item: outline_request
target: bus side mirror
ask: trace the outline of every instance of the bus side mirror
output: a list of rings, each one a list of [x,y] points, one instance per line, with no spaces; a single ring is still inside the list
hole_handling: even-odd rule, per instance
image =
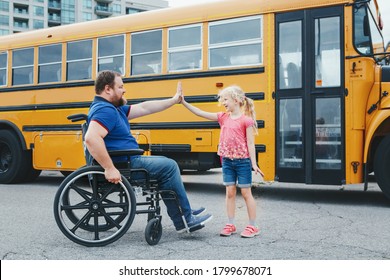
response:
[[[364,36],[368,36],[366,37],[370,36],[370,31],[368,17],[369,16],[365,15],[363,21],[363,28]]]
[[[364,36],[365,36],[369,37],[370,35],[370,24],[368,20],[368,16],[366,14],[363,19],[363,30]]]

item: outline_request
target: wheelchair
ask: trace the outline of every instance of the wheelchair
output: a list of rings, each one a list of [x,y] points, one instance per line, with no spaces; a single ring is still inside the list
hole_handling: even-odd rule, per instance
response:
[[[111,157],[126,156],[129,160],[125,162],[121,162],[116,165],[122,176],[122,181],[117,184],[111,183],[106,180],[104,174],[104,169],[91,158],[84,143],[84,153],[88,164],[69,174],[60,185],[55,197],[53,206],[55,220],[59,228],[66,237],[72,241],[81,245],[90,247],[105,246],[118,240],[128,231],[132,224],[136,214],[147,214],[147,223],[144,233],[146,241],[149,245],[157,245],[162,235],[162,219],[160,202],[164,193],[164,199],[171,199],[175,200],[187,231],[192,231],[187,224],[175,192],[168,190],[160,190],[156,181],[150,179],[147,171],[143,169],[130,169],[130,156],[141,155],[145,152],[140,149],[113,151],[109,152]],[[76,114],[67,117],[73,122],[84,121],[82,127],[83,143],[85,133],[87,129],[87,114]],[[146,198],[137,202],[142,197]]]

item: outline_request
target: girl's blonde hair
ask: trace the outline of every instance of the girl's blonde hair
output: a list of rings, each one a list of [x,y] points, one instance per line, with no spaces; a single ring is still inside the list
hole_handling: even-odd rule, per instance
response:
[[[246,97],[244,92],[239,86],[234,85],[227,87],[219,92],[218,97],[220,107],[222,104],[222,97],[225,96],[231,97],[234,100],[238,101],[241,109],[245,115],[253,119],[254,123],[254,130],[255,134],[257,134],[257,130],[258,128],[255,109],[253,100],[250,98]]]

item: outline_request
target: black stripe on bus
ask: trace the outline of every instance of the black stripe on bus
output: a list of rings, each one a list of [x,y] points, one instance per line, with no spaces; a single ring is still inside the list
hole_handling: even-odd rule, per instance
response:
[[[150,130],[155,129],[155,130],[178,129],[211,129],[220,128],[219,123],[217,122],[166,122],[162,123],[131,123],[131,129],[136,130]],[[264,120],[257,120],[258,128],[264,128]]]
[[[69,125],[26,125],[22,127],[22,130],[26,132],[35,132],[40,131],[44,132],[55,131],[81,131],[81,124],[77,124],[73,125],[71,124]]]
[[[266,145],[262,144],[258,144],[260,145],[255,145],[255,149],[256,153],[262,153],[266,152]]]
[[[0,88],[0,92],[4,92],[25,91],[29,91],[38,90],[63,88],[82,87],[88,86],[92,86],[94,85],[94,81],[88,80],[89,81],[71,82],[62,83],[48,84],[31,85],[21,86],[16,86],[9,88]]]
[[[45,110],[68,109],[82,108],[87,109],[91,106],[91,102],[75,102],[71,103],[67,103],[45,104],[21,105],[17,106],[0,106],[0,112],[20,111]],[[202,95],[200,96],[185,96],[187,103],[196,103],[217,102],[217,95]],[[161,98],[143,98],[127,100],[129,105],[137,104],[144,101],[165,99],[169,97],[165,97]],[[264,100],[264,96],[265,96],[264,92],[260,92],[256,93],[246,93],[246,96],[254,100]]]
[[[0,112],[21,111],[44,110],[69,109],[80,108],[86,108],[84,109],[90,108],[91,102],[75,102],[71,103],[67,103],[45,104],[21,105],[17,106],[4,106],[0,107]],[[202,95],[200,96],[186,96],[186,101],[190,103],[203,102],[217,102],[217,95]],[[132,105],[137,104],[144,101],[166,99],[167,97],[161,98],[144,98],[128,100],[128,104]],[[265,96],[264,92],[260,92],[256,93],[246,93],[246,96],[254,100],[264,100],[264,96]]]
[[[29,105],[9,106],[4,106],[0,107],[0,112],[15,111],[22,111],[43,110],[49,110],[64,109],[85,108],[89,108],[91,102],[73,102],[71,103],[66,103],[46,104],[35,104]]]
[[[172,80],[181,79],[212,77],[220,76],[241,75],[251,74],[264,73],[265,69],[264,67],[256,67],[252,68],[237,69],[223,70],[207,71],[186,73],[172,74],[158,75],[142,76],[126,78],[122,79],[126,83],[130,83],[152,81]],[[87,80],[88,81],[71,82],[51,84],[30,85],[22,86],[17,86],[10,88],[0,88],[0,92],[28,91],[58,88],[82,87],[87,86],[93,86],[95,81]]]
[[[150,147],[151,152],[191,152],[191,145],[187,144],[151,144]]]
[[[219,99],[218,98],[216,94],[212,95],[207,95],[189,96],[185,96],[186,101],[189,103],[198,103],[215,102]],[[246,96],[254,100],[264,100],[265,96],[265,92],[255,92],[253,93],[245,93]],[[162,97],[160,98],[152,98],[136,99],[128,100],[128,104],[136,104],[144,101],[153,100],[162,100],[168,98],[166,97]]]
[[[187,144],[150,144],[152,145],[147,145],[139,146],[145,150],[149,150],[149,148],[152,153],[155,152],[191,152],[191,145]],[[263,144],[258,144],[260,145],[255,145],[255,149],[256,153],[262,153],[266,152],[266,146]]]
[[[157,130],[178,129],[212,129],[219,128],[218,122],[165,122],[161,123],[131,123],[131,130],[149,130],[153,129]],[[29,125],[23,126],[22,130],[28,132],[47,131],[74,131],[81,130],[81,124],[70,124],[68,125],[38,125],[40,126]],[[264,120],[257,120],[258,128],[264,128]]]
[[[150,81],[169,80],[183,79],[196,78],[200,78],[220,76],[242,75],[264,73],[266,69],[263,67],[255,67],[251,68],[223,70],[205,71],[200,72],[182,73],[175,74],[143,76],[139,77],[124,78],[123,81],[126,83]]]

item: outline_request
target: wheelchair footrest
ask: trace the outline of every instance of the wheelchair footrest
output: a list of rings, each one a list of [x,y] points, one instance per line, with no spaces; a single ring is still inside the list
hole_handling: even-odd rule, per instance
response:
[[[206,226],[204,225],[196,225],[198,226],[191,227],[187,230],[190,232],[192,232],[200,229]]]

